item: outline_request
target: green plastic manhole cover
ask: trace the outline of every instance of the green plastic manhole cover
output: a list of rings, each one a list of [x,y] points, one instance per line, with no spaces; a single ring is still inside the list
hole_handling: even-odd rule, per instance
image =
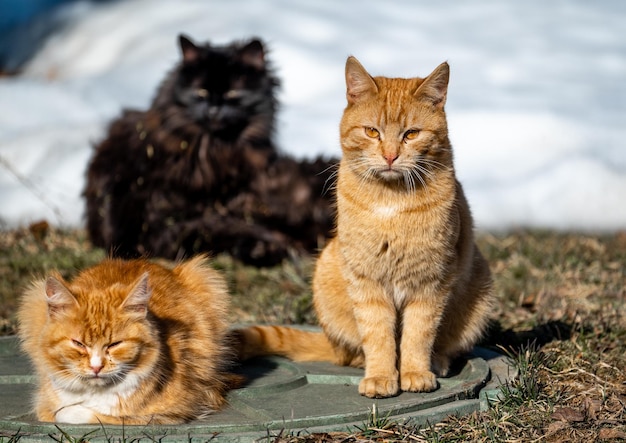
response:
[[[203,420],[176,426],[168,425],[150,426],[74,425],[43,423],[37,421],[30,408],[35,379],[26,357],[20,352],[17,339],[13,337],[0,338],[0,436],[20,435],[20,441],[53,441],[52,436],[57,440],[64,434],[77,438],[87,435],[88,441],[199,441],[253,441],[284,432],[315,432],[337,430],[348,430],[367,422],[374,407],[379,417],[401,420],[409,419],[418,424],[433,423],[450,414],[463,414],[475,411],[486,405],[485,396],[495,395],[497,385],[512,377],[510,368],[502,355],[479,349],[467,360],[460,363],[451,377],[439,379],[440,389],[430,393],[403,393],[397,397],[375,400],[360,396],[357,389],[363,371],[324,363],[296,363],[280,358],[253,359],[240,369],[248,380],[247,386],[229,393],[229,407]]]

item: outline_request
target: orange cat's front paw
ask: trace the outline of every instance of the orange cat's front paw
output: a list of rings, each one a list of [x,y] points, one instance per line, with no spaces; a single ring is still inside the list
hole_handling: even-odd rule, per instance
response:
[[[437,389],[437,382],[435,374],[430,371],[421,371],[419,372],[408,372],[401,375],[401,388],[403,391],[418,392],[430,392]]]
[[[372,398],[381,398],[390,397],[396,395],[399,390],[397,377],[391,378],[390,377],[378,377],[367,377],[361,380],[359,387],[359,394]]]
[[[96,423],[98,422],[96,414],[90,409],[79,404],[62,407],[56,412],[55,419],[56,422],[76,424],[87,423]]]

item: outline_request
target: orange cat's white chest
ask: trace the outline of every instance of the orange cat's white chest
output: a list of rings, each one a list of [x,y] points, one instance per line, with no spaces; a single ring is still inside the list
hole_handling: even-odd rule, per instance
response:
[[[380,218],[388,218],[393,217],[399,213],[401,209],[400,206],[392,204],[382,204],[373,206],[372,210],[372,214]]]
[[[86,423],[93,422],[94,414],[114,415],[118,414],[118,411],[120,399],[118,395],[114,393],[98,393],[88,392],[77,394],[63,391],[58,393],[60,406],[56,415],[56,420],[60,422],[71,423]]]
[[[104,390],[100,389],[85,387],[79,392],[74,392],[68,389],[67,386],[60,386],[56,384],[54,379],[52,380],[58,399],[58,411],[56,414],[56,421],[70,423],[82,423],[93,422],[94,414],[115,415],[119,415],[121,402],[135,392],[139,384],[139,377],[133,374],[126,376],[123,382],[109,389]]]

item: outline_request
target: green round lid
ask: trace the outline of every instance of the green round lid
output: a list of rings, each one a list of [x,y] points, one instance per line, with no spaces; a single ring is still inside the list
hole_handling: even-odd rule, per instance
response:
[[[238,370],[249,380],[244,387],[231,391],[227,408],[204,419],[182,425],[134,426],[53,424],[38,422],[32,412],[32,398],[36,381],[26,356],[21,353],[17,339],[13,337],[0,338],[0,426],[5,436],[20,435],[20,441],[51,441],[51,435],[79,438],[88,434],[89,441],[146,438],[162,441],[249,441],[286,432],[316,432],[348,429],[366,424],[373,414],[392,420],[411,420],[418,424],[433,423],[450,414],[468,413],[486,406],[485,396],[493,395],[498,384],[512,376],[506,360],[502,355],[478,348],[474,354],[459,363],[450,377],[439,379],[440,388],[431,393],[403,393],[393,398],[371,399],[359,395],[357,387],[363,372],[359,369],[335,366],[327,363],[297,363],[277,357],[250,360]]]

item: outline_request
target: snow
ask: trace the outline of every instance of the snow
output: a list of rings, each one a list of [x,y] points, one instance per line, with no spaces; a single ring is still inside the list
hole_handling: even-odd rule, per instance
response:
[[[403,77],[428,75],[444,59],[452,66],[447,108],[458,176],[465,188],[478,228],[494,230],[533,227],[567,230],[612,231],[626,229],[626,38],[622,27],[626,14],[626,2],[553,1],[500,2],[491,0],[432,2],[409,0],[382,2],[376,0],[295,2],[290,0],[175,0],[127,0],[93,3],[83,1],[67,4],[57,11],[68,23],[48,37],[20,76],[0,78],[0,226],[16,226],[43,219],[60,226],[82,225],[84,173],[92,144],[103,137],[106,126],[125,107],[147,108],[159,83],[179,58],[177,35],[182,32],[196,40],[223,43],[259,35],[270,49],[269,57],[282,81],[277,142],[281,149],[296,156],[339,155],[338,122],[345,104],[344,65],[347,55],[355,55],[371,74]]]

